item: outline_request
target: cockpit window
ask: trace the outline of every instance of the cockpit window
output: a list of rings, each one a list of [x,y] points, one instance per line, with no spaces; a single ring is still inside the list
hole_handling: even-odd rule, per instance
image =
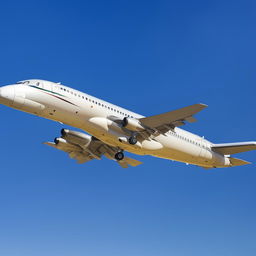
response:
[[[29,81],[19,81],[17,82],[15,83],[17,84],[29,84]]]

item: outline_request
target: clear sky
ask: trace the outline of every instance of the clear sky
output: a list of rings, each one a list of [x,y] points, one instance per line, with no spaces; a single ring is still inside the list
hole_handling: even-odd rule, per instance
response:
[[[1,1],[0,17],[0,85],[7,85],[23,79],[36,78],[59,82],[129,109],[144,115],[157,114],[196,103],[206,103],[210,107],[197,115],[199,122],[188,125],[184,128],[217,143],[256,140],[255,126],[256,42],[256,6],[255,1],[242,0],[190,1],[127,1],[19,1]],[[43,145],[42,142],[53,139],[64,126],[60,124],[0,106],[1,120],[0,132],[1,142],[0,195],[0,255],[9,256],[103,256],[245,256],[256,256],[256,152],[242,153],[239,157],[255,163],[248,166],[207,171],[196,167],[151,157],[134,156],[145,163],[141,167],[124,170],[110,160],[94,161],[84,165],[78,165],[63,153]]]

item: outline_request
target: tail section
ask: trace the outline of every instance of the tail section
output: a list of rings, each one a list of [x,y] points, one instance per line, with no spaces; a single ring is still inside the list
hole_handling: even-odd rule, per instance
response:
[[[230,155],[253,150],[256,150],[256,142],[254,141],[251,142],[246,142],[232,143],[216,144],[212,145],[211,149],[217,153],[218,153],[225,156],[225,158],[228,158],[230,162],[230,164],[225,167],[241,166],[249,164],[252,164],[249,162],[241,159],[230,157]]]

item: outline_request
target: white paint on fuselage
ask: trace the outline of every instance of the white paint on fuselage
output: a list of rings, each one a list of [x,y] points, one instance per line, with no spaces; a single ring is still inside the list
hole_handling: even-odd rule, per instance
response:
[[[21,82],[14,85],[8,85],[14,88],[14,100],[4,104],[17,109],[23,111],[66,124],[83,130],[87,132],[108,144],[133,153],[141,155],[150,155],[158,157],[208,167],[221,167],[230,165],[228,158],[222,155],[216,153],[211,150],[212,143],[203,138],[179,128],[176,128],[172,131],[151,138],[151,139],[139,141],[137,145],[131,145],[128,143],[120,142],[120,137],[128,138],[130,132],[121,128],[111,119],[114,118],[121,120],[125,117],[129,117],[138,119],[144,116],[135,113],[79,91],[57,83],[41,80],[34,79]]]

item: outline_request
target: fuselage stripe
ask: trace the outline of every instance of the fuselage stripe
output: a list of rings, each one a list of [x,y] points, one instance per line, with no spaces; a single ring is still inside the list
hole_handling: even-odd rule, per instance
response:
[[[52,96],[66,102],[75,106],[77,106],[77,105],[71,102],[60,97],[58,96],[67,97],[63,95],[55,92],[52,92],[52,91],[41,88],[34,86],[29,86],[36,89],[38,89],[44,92],[48,95]]]

